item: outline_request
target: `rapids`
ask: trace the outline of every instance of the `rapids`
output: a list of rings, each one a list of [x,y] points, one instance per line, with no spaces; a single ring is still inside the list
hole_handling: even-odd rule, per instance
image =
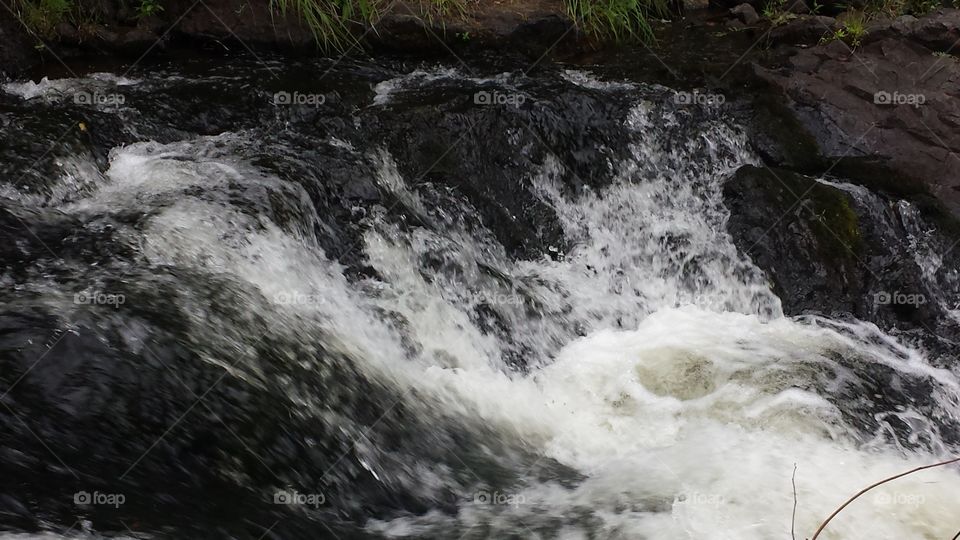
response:
[[[0,195],[4,249],[2,340],[0,526],[13,538],[471,538],[790,539],[794,504],[796,537],[805,539],[845,499],[871,482],[957,454],[960,385],[956,370],[871,322],[823,314],[786,315],[763,272],[728,234],[722,185],[739,166],[760,163],[747,131],[723,105],[677,101],[674,89],[638,81],[607,81],[581,70],[474,75],[446,66],[341,65],[314,103],[277,103],[275,91],[304,92],[322,70],[314,65],[283,67],[271,62],[230,72],[216,66],[202,76],[160,70],[5,84],[2,105],[4,135],[53,143],[48,157],[35,148],[6,153]],[[960,478],[955,467],[926,470],[871,491],[839,515],[821,539],[949,539],[960,527]],[[259,88],[255,81],[279,68],[281,80]],[[935,267],[934,255],[919,250],[910,256]],[[123,504],[96,504],[110,495],[123,495]],[[124,98],[75,100],[77,93]],[[870,191],[848,186],[865,202]]]

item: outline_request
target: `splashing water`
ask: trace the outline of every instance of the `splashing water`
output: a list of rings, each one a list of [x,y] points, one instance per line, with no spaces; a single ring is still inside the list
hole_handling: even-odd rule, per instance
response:
[[[105,176],[86,179],[79,197],[61,196],[60,210],[74,216],[144,212],[137,226],[123,227],[120,236],[142,256],[144,265],[228,279],[244,292],[245,310],[270,322],[266,331],[279,342],[315,344],[348,358],[365,377],[416,397],[410,412],[428,420],[456,419],[505,441],[509,451],[476,449],[512,473],[506,479],[462,461],[457,475],[447,465],[389,460],[390,449],[358,443],[375,478],[429,498],[448,488],[459,495],[453,510],[371,517],[362,525],[368,533],[396,537],[520,537],[768,540],[789,537],[794,495],[790,479],[796,463],[797,534],[805,538],[852,493],[877,480],[933,461],[956,448],[938,429],[942,417],[957,418],[960,383],[952,373],[929,366],[922,353],[899,344],[871,324],[814,317],[787,319],[761,272],[735,248],[727,233],[721,182],[739,165],[756,162],[741,131],[715,115],[692,135],[681,136],[677,114],[641,101],[632,107],[622,126],[630,153],[607,164],[614,180],[606,187],[569,191],[560,180],[568,170],[551,154],[528,178],[535,195],[556,213],[569,247],[550,246],[556,256],[532,260],[513,260],[489,231],[466,223],[476,211],[465,201],[454,218],[425,201],[429,185],[410,186],[390,154],[379,147],[364,152],[339,144],[375,169],[375,183],[417,218],[415,224],[399,222],[382,206],[369,213],[357,250],[371,271],[357,278],[320,246],[316,231],[325,223],[303,188],[245,160],[254,136],[231,133],[165,144],[139,143],[113,149]],[[845,511],[820,538],[945,539],[960,526],[960,477],[951,469],[925,471],[873,491]],[[253,384],[267,375],[247,340],[247,315],[214,316],[204,292],[185,283],[180,301],[196,342],[207,342],[204,359]],[[870,392],[879,373],[901,386],[925,385],[935,406],[918,404],[902,389],[881,397]],[[393,79],[378,86],[374,104],[387,104],[391,90],[408,84]],[[889,426],[894,417],[914,431],[904,437]],[[305,414],[324,419],[324,411],[304,399]],[[238,364],[217,353],[226,349],[243,358]],[[893,410],[879,410],[878,401],[895,404]],[[547,463],[562,472],[544,474]]]

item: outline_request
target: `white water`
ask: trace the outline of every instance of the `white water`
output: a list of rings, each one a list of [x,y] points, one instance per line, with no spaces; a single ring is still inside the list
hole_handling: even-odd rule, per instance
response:
[[[903,348],[870,325],[786,319],[760,273],[737,252],[727,235],[719,185],[724,174],[751,159],[742,137],[719,121],[708,122],[684,147],[669,145],[679,112],[655,112],[650,103],[640,103],[625,121],[625,134],[636,139],[631,157],[607,164],[619,179],[606,190],[574,196],[564,194],[556,180],[563,164],[551,159],[533,174],[538,195],[556,209],[572,248],[559,260],[512,261],[492,237],[470,233],[422,203],[384,152],[369,153],[381,189],[391,191],[436,227],[400,230],[382,212],[373,214],[359,249],[381,278],[351,283],[311,235],[316,213],[302,189],[266,175],[236,157],[246,138],[229,134],[168,145],[145,143],[114,150],[109,171],[94,193],[62,209],[78,213],[149,207],[153,213],[144,229],[125,232],[148,262],[232,277],[250,292],[249,309],[268,318],[273,333],[304,343],[322,339],[326,347],[351,356],[368,376],[430,398],[419,414],[478,420],[540,457],[571,467],[586,477],[571,488],[524,474],[534,466],[504,461],[526,480],[505,490],[469,485],[456,515],[436,513],[368,523],[370,530],[398,536],[441,535],[483,523],[492,537],[535,537],[530,530],[556,517],[560,538],[790,539],[793,467],[796,463],[797,538],[809,537],[820,521],[855,491],[881,478],[932,462],[949,450],[941,444],[927,451],[904,451],[882,436],[858,432],[838,407],[862,408],[876,396],[834,399],[845,388],[855,389],[871,364],[889,367],[905,379],[931,380],[943,415],[957,416],[958,381],[951,373],[929,367],[920,352]],[[836,518],[822,539],[949,539],[960,527],[960,478],[954,469],[936,469],[907,477],[862,498]],[[199,339],[221,341],[223,356],[210,355],[208,361],[232,367],[234,354],[250,356],[232,372],[255,383],[259,372],[239,321],[211,318],[203,296],[184,295]],[[369,463],[378,477],[427,494],[448,479],[441,469],[428,475],[415,464],[399,471],[397,463]],[[284,223],[238,210],[225,195],[228,191],[256,199],[280,192],[296,211],[297,219]],[[510,337],[484,333],[470,316],[478,303],[487,305],[505,321]],[[894,414],[921,430],[934,421],[906,404]],[[523,376],[505,367],[507,354],[521,352],[533,370]],[[456,272],[442,273],[419,264],[429,254],[456,266]],[[383,310],[403,316],[403,330],[383,320]],[[481,270],[480,262],[506,277],[498,279]]]
[[[8,93],[19,96],[26,100],[41,98],[58,101],[80,92],[89,94],[100,91],[115,90],[128,86],[139,84],[141,81],[108,73],[92,73],[86,77],[51,79],[44,77],[39,81],[11,82],[3,84],[0,88]]]

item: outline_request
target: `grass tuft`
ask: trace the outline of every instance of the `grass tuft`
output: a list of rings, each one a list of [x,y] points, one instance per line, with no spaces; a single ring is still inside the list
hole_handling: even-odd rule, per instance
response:
[[[20,0],[14,2],[14,8],[27,26],[33,32],[42,36],[51,36],[59,23],[68,20],[75,7],[72,0]]]
[[[291,12],[301,17],[312,32],[318,44],[325,49],[344,51],[355,42],[352,32],[353,24],[371,21],[377,15],[377,0],[300,0],[271,0],[271,8],[285,16]]]
[[[668,0],[565,0],[568,14],[586,34],[602,39],[611,39],[617,43],[630,39],[639,39],[645,42],[655,42],[654,33],[649,21],[650,17],[663,18],[670,13]]]

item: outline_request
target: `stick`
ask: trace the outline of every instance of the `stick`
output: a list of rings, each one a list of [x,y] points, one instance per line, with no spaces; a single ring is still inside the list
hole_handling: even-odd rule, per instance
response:
[[[797,495],[795,479],[797,468],[797,464],[795,463],[792,477],[793,495],[793,512],[791,522],[791,536],[792,540],[796,540],[795,533],[795,523],[797,504]]]
[[[819,527],[814,534],[811,540],[816,540],[820,534],[825,528],[829,522],[847,506],[860,496],[878,486],[891,481],[919,471],[946,465],[960,461],[960,456],[950,460],[930,465],[918,467],[909,471],[884,479],[869,486],[861,490],[849,499],[829,516]]]

